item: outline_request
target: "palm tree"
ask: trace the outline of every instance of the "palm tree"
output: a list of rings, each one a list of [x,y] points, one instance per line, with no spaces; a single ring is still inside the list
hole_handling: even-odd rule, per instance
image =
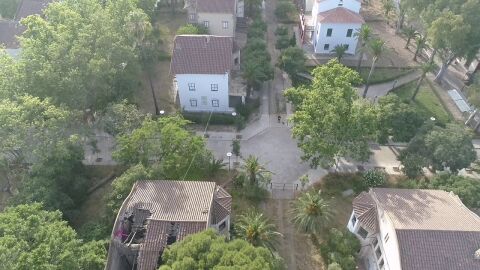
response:
[[[307,233],[314,233],[325,227],[331,220],[333,216],[333,213],[327,201],[324,200],[319,192],[311,191],[301,195],[301,196],[294,201],[292,206],[293,222],[299,229],[303,230]]]
[[[271,172],[265,169],[265,167],[259,162],[258,157],[257,157],[250,155],[245,161],[244,165],[242,167],[242,171],[241,173],[245,179],[246,177],[252,186],[256,184],[260,181],[268,180],[271,176]]]
[[[249,211],[247,214],[239,216],[237,224],[237,232],[239,236],[254,246],[259,247],[263,247],[267,248],[272,251],[275,250],[275,245],[279,236],[282,236],[282,234],[276,231],[275,225],[270,222],[262,213],[255,211]]]
[[[426,76],[427,73],[433,71],[434,67],[434,64],[429,62],[426,63],[425,63],[421,66],[422,72],[422,74],[417,83],[416,88],[411,98],[412,101],[414,101],[419,91],[421,85]]]
[[[405,46],[405,49],[408,49],[408,47],[412,38],[415,38],[418,34],[418,32],[411,26],[409,27],[404,29],[403,32],[407,38],[407,42]]]
[[[363,59],[364,51],[365,53],[367,43],[369,42],[372,37],[372,29],[366,24],[365,24],[359,29],[358,29],[354,35],[356,37],[360,40],[361,40],[361,46],[359,50],[360,54],[359,59],[357,65],[357,71],[360,69],[361,63]]]
[[[388,25],[389,20],[389,16],[391,12],[395,7],[392,0],[383,0],[383,4],[384,14],[386,18]]]
[[[371,67],[365,86],[363,94],[363,98],[365,98],[367,94],[369,86],[371,75],[372,75],[377,61],[385,50],[385,42],[382,40],[377,38],[372,40],[369,44],[369,50],[372,55],[372,63]]]
[[[416,50],[413,59],[415,61],[417,61],[417,57],[421,50],[426,47],[426,36],[418,36],[415,38]]]
[[[332,51],[331,52],[335,53],[337,60],[338,58],[339,63],[343,57],[348,49],[348,46],[345,44],[339,44],[341,45],[336,45]]]

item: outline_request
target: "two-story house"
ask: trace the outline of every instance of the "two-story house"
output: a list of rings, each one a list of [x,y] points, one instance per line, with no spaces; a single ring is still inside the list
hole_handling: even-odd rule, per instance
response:
[[[193,112],[232,112],[234,109],[230,107],[230,92],[233,92],[232,75],[232,70],[239,67],[240,52],[234,45],[233,37],[205,35],[180,35],[175,37],[170,70],[171,75],[174,76],[174,96],[179,98],[179,101],[182,111]]]
[[[330,54],[334,48],[339,45],[343,45],[347,46],[346,54],[355,54],[357,46],[358,40],[355,36],[355,32],[361,27],[364,21],[360,14],[361,2],[357,0],[314,0],[311,13],[310,15],[302,14],[300,16],[301,23],[300,26],[301,40],[305,43],[312,43],[315,53],[324,54]]]
[[[172,181],[154,180],[152,181],[137,181],[123,203],[119,211],[113,228],[107,261],[106,270],[154,270],[158,269],[158,263],[163,251],[167,246],[183,239],[188,235],[196,233],[212,228],[229,237],[230,218],[232,198],[225,190],[214,182],[190,181]]]
[[[239,2],[236,0],[185,0],[185,7],[187,11],[187,22],[203,26],[209,30],[209,34],[220,36],[235,36],[236,21],[237,17],[243,17],[243,1]]]
[[[374,188],[367,192],[363,192],[353,200],[353,212],[348,223],[347,228],[358,237],[361,243],[360,257],[367,270],[471,270],[480,269],[480,217],[468,209],[454,193],[438,190],[404,189]]]

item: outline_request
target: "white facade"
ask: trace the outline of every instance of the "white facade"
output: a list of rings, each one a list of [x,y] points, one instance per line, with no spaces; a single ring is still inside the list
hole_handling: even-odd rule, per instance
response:
[[[198,13],[197,16],[198,24],[203,26],[207,28],[210,35],[223,36],[234,36],[235,34],[236,18],[235,14],[221,13]]]
[[[304,12],[311,12],[314,5],[314,2],[317,0],[305,0]]]
[[[182,110],[189,112],[231,112],[233,109],[229,107],[229,73],[223,74],[177,74],[174,81],[175,87],[179,97]]]
[[[360,257],[365,258],[366,262],[367,270],[401,270],[400,256],[398,242],[393,224],[385,213],[381,213],[378,224],[378,232],[371,232],[357,220],[352,212],[352,214],[347,225],[348,230],[355,234],[360,241],[362,247],[360,253]],[[360,233],[362,229],[368,232],[367,235]]]
[[[361,27],[361,24],[348,24],[318,23],[315,29],[313,40],[313,42],[315,53],[321,53],[326,54],[331,53],[335,46],[340,45],[347,45],[348,47],[346,53],[351,54],[355,54],[358,40],[354,35],[355,31]]]

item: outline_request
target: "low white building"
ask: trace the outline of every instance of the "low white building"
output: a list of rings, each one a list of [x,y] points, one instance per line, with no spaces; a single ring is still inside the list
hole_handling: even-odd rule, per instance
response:
[[[175,37],[170,72],[174,77],[174,95],[178,97],[182,111],[193,112],[230,112],[234,110],[230,105],[230,97],[235,91],[232,81],[232,70],[239,68],[240,52],[234,45],[232,37],[205,35],[180,35]]]
[[[336,46],[343,45],[347,46],[346,54],[355,54],[357,46],[358,40],[355,36],[355,32],[361,27],[364,21],[360,13],[359,15],[361,4],[358,0],[314,0],[311,14],[301,14],[300,17],[301,22],[300,27],[301,39],[303,43],[308,43],[313,45],[315,53],[324,54],[330,54]]]
[[[455,194],[439,190],[401,189],[374,188],[367,192],[363,192],[353,200],[353,212],[346,227],[357,236],[361,243],[360,257],[366,269],[372,270],[480,270],[480,217],[468,209]]]

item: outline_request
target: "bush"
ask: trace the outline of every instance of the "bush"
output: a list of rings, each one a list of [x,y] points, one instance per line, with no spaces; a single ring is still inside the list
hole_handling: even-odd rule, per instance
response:
[[[280,50],[288,48],[290,46],[291,42],[290,38],[286,35],[282,35],[277,38],[277,40],[275,44],[275,48]]]
[[[208,29],[202,26],[190,24],[186,24],[186,25],[180,27],[177,31],[177,35],[197,35],[208,34]]]
[[[363,185],[361,173],[330,173],[321,180],[320,189],[324,192],[330,195],[337,195],[344,191],[349,189],[353,189],[357,194],[366,189]]]
[[[363,186],[366,187],[374,187],[383,186],[386,182],[386,175],[383,171],[377,170],[370,170],[366,172],[365,172],[362,177]]]
[[[342,270],[342,268],[338,263],[334,262],[334,263],[329,264],[327,270]]]
[[[184,118],[190,121],[201,125],[205,125],[207,122],[210,117],[210,119],[209,125],[232,125],[236,124],[236,120],[235,117],[230,114],[214,113],[212,113],[211,118],[209,113],[195,113],[183,112],[182,114]]]
[[[328,265],[330,270],[330,265],[334,264],[338,264],[340,267],[340,269],[347,270],[352,270],[356,269],[356,261],[355,257],[360,249],[360,242],[354,235],[349,232],[345,230],[341,231],[333,227],[329,232],[326,240],[320,246],[320,252],[322,256]],[[339,269],[338,267],[332,269]]]
[[[422,175],[423,173],[423,167],[426,166],[426,162],[424,158],[422,156],[415,154],[405,153],[401,152],[403,153],[400,156],[400,160],[403,166],[402,168],[402,172],[409,178],[413,179],[418,177]]]
[[[105,218],[100,218],[99,220],[93,221],[88,222],[83,225],[78,231],[79,238],[83,239],[85,241],[99,240],[108,239],[110,235],[111,229],[111,225],[107,223],[107,219]]]
[[[288,35],[288,28],[282,25],[283,26],[278,26],[276,30],[275,31],[275,35],[280,36]]]
[[[275,10],[275,14],[278,20],[283,21],[289,21],[294,11],[295,12],[296,11],[295,7],[293,3],[288,1],[282,1],[277,3],[277,6]]]
[[[255,110],[259,108],[260,104],[260,101],[257,99],[253,100],[246,100],[248,101],[244,104],[239,104],[235,107],[235,111],[246,120],[248,120],[251,115]]]
[[[462,201],[467,207],[474,208],[480,208],[480,181],[472,178],[460,176],[449,174],[440,174],[431,179],[427,186],[427,188],[444,190],[448,192],[454,192]]]

